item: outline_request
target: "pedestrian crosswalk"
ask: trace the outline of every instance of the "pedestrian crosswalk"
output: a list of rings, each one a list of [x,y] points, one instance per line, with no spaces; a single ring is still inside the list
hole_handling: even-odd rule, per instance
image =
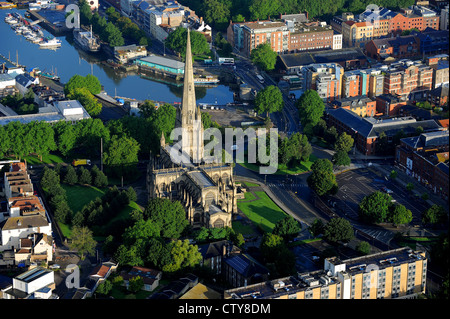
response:
[[[282,187],[286,188],[303,187],[307,187],[307,184],[305,183],[291,183],[293,184],[287,183],[267,183],[266,185],[269,187]]]

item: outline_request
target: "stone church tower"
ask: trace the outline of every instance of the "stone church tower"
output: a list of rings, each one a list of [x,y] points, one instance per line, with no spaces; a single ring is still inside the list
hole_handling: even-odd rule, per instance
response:
[[[182,144],[182,150],[191,157],[194,163],[200,163],[203,157],[204,146],[203,135],[203,126],[201,120],[201,111],[196,105],[193,64],[190,37],[190,32],[188,27],[187,34],[187,41],[185,65],[183,90],[183,94],[181,108],[178,113],[176,127],[180,127],[183,129]]]
[[[233,166],[228,163],[205,164],[202,160],[204,151],[203,132],[200,109],[196,104],[193,70],[193,63],[190,40],[190,32],[188,28],[183,94],[181,106],[177,111],[175,127],[184,129],[185,134],[182,135],[181,146],[183,152],[189,155],[190,163],[176,162],[171,158],[171,151],[178,148],[166,143],[163,133],[160,141],[161,145],[159,153],[150,157],[147,174],[147,187],[149,199],[156,198],[164,198],[180,201],[186,210],[186,217],[193,227],[205,227],[209,228],[232,227],[232,214],[237,212],[237,189],[233,174]]]

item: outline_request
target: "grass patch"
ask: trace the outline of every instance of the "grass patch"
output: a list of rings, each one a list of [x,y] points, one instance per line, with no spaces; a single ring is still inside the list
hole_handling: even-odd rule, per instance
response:
[[[81,210],[87,204],[98,197],[102,197],[105,193],[104,191],[98,188],[91,186],[72,185],[64,184],[60,185],[65,189],[69,206],[74,214]]]
[[[296,246],[310,243],[320,241],[323,239],[321,238],[314,238],[310,239],[307,239],[294,242],[293,242],[289,244],[289,247],[293,247]]]
[[[269,197],[266,193],[262,191],[254,192],[260,199],[256,201],[248,202],[239,202],[238,205],[239,209],[254,223],[260,226],[263,230],[267,232],[271,232],[277,222],[285,217],[286,215],[283,210],[276,205]]]
[[[246,192],[245,194],[244,192],[244,197],[246,198],[242,199],[237,200],[239,201],[244,201],[255,200],[256,198],[254,194],[250,192]]]
[[[260,185],[255,183],[247,182],[245,182],[245,185],[248,187],[259,187]]]
[[[246,225],[239,221],[234,221],[232,222],[232,226],[233,230],[237,233],[241,233],[244,236],[248,235],[252,235],[255,233],[252,227],[248,225]]]

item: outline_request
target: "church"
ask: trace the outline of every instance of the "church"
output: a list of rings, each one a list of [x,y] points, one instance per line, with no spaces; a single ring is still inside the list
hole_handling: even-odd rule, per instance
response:
[[[183,135],[181,142],[181,152],[187,157],[188,161],[175,161],[172,156],[174,145],[169,145],[162,134],[159,153],[151,157],[147,171],[147,187],[149,199],[160,198],[166,198],[180,201],[186,209],[186,214],[191,226],[211,228],[232,227],[232,214],[237,212],[237,189],[233,175],[233,166],[229,163],[206,163],[202,160],[204,147],[203,131],[200,108],[196,104],[194,81],[193,63],[190,39],[190,32],[188,28],[187,36],[186,59],[184,73],[183,93],[181,107],[177,109],[175,128],[181,128],[188,136]]]

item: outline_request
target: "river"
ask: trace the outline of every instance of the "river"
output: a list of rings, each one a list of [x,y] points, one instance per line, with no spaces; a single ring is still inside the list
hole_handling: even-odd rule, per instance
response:
[[[111,96],[115,95],[140,100],[147,99],[171,103],[181,101],[182,93],[182,86],[173,85],[142,77],[137,74],[126,74],[114,71],[111,67],[98,63],[106,58],[100,54],[90,54],[79,49],[73,42],[71,35],[57,37],[62,43],[61,47],[55,50],[40,49],[38,45],[27,41],[23,36],[16,34],[3,19],[9,12],[18,12],[23,16],[27,10],[21,9],[2,9],[0,13],[0,53],[15,62],[17,54],[19,64],[27,66],[27,71],[35,67],[46,72],[54,72],[61,78],[61,82],[65,83],[75,74],[83,75],[92,74],[98,77],[106,92]],[[233,92],[227,85],[219,85],[211,88],[201,87],[196,87],[196,97],[198,103],[215,103],[222,105],[233,101]],[[41,27],[44,32],[45,36],[53,37],[53,35]]]

